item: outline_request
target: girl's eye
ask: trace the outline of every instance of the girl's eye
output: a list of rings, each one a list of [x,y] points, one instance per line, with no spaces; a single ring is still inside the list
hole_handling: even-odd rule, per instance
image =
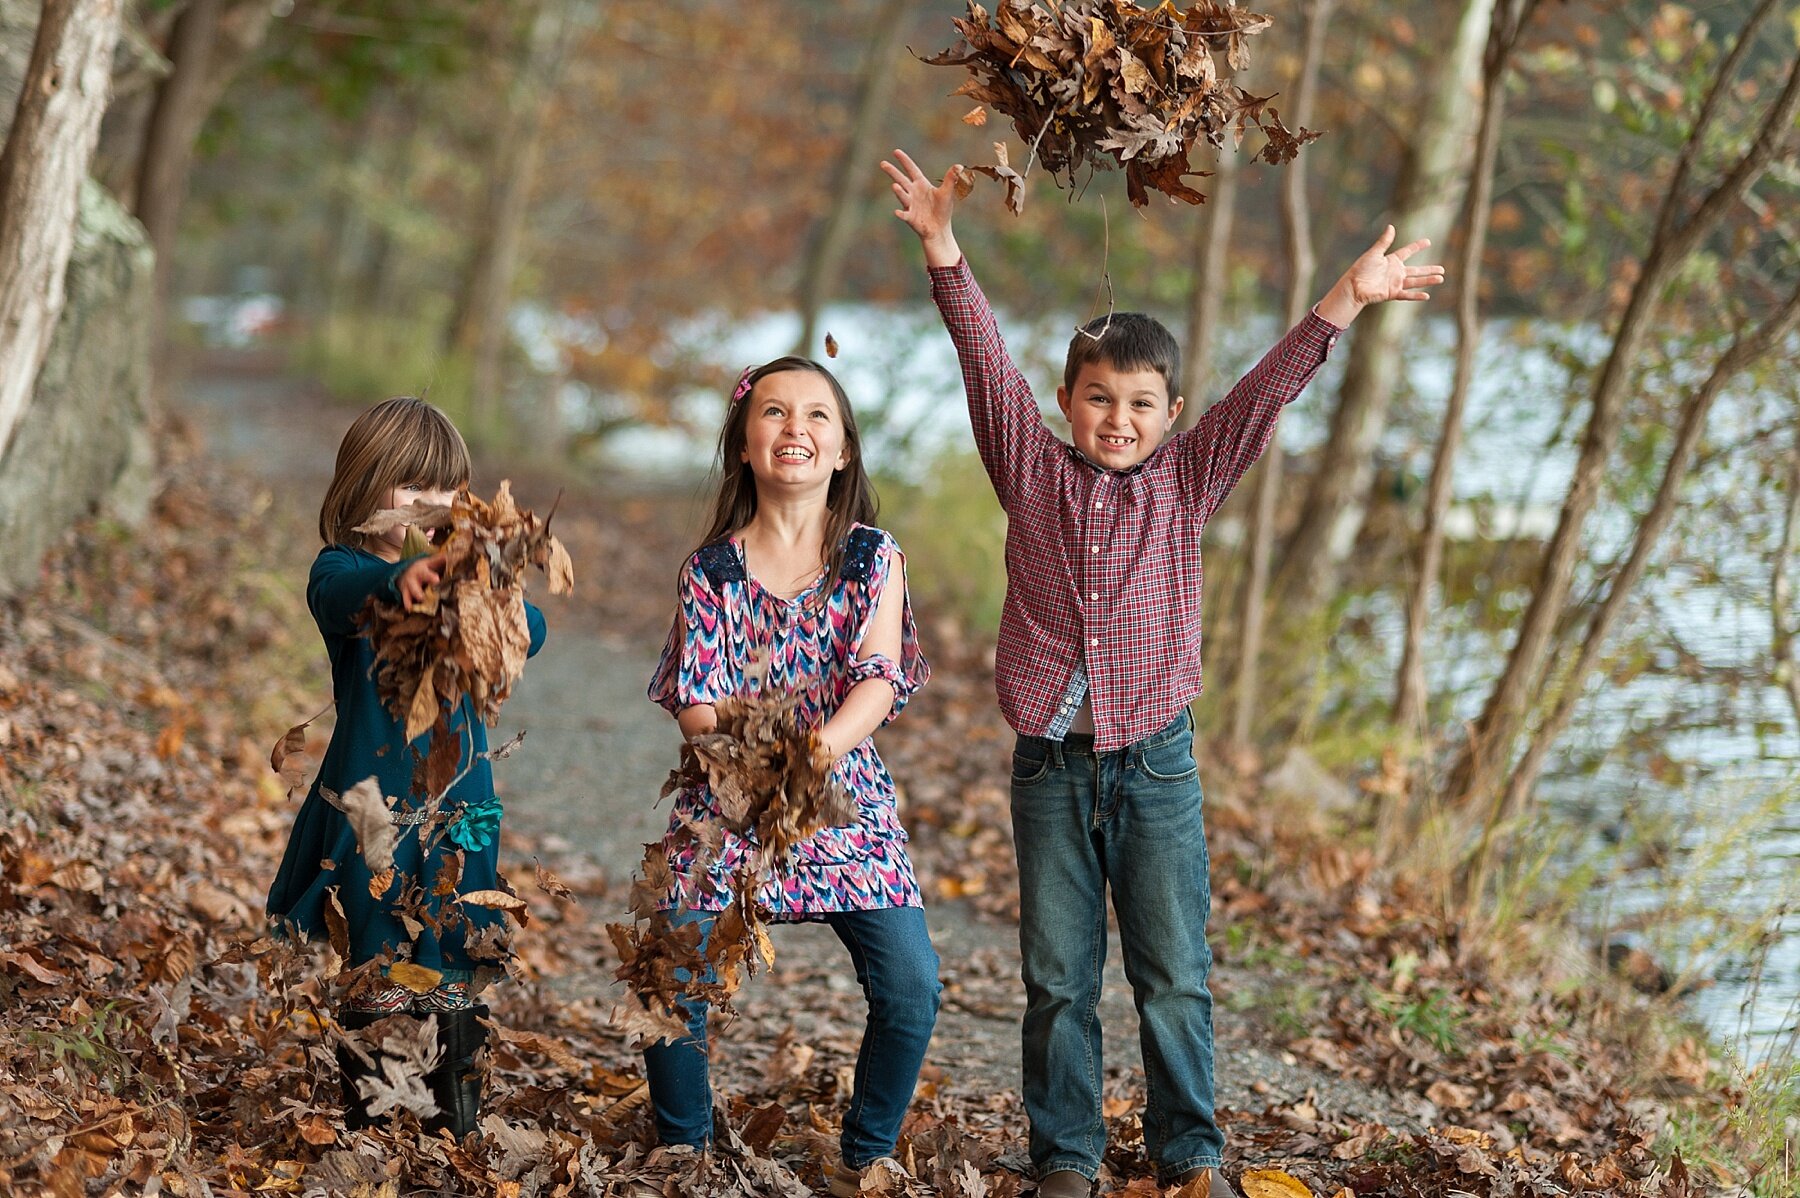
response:
[[[771,405],[765,409],[764,416],[777,416],[782,415],[782,410],[777,406]]]

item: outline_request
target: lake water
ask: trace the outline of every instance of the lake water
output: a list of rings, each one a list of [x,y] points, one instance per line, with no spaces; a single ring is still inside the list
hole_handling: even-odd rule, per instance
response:
[[[1800,1001],[1800,731],[1783,693],[1765,681],[1771,643],[1766,589],[1782,500],[1777,486],[1728,461],[1697,479],[1614,645],[1641,640],[1648,656],[1639,672],[1595,678],[1547,770],[1539,793],[1578,833],[1561,851],[1565,863],[1597,865],[1599,879],[1586,911],[1596,938],[1620,934],[1703,985],[1690,1002],[1718,1036],[1754,1059],[1791,1049]],[[1496,323],[1484,340],[1455,479],[1464,526],[1504,520],[1553,527],[1588,409],[1571,373],[1606,351],[1604,339],[1589,331]],[[820,325],[841,347],[832,366],[856,405],[871,459],[889,473],[920,474],[940,454],[972,445],[956,359],[934,309],[842,305],[828,310]],[[1443,319],[1424,325],[1379,453],[1387,467],[1423,480],[1451,375],[1454,330]],[[697,473],[709,463],[724,396],[698,390],[674,401],[685,428],[629,428],[609,439],[602,452],[623,468]],[[1428,672],[1432,695],[1448,697],[1459,720],[1474,717],[1509,643],[1445,611],[1435,618]],[[680,352],[729,373],[790,351],[798,319],[778,314],[752,321],[698,320],[679,331]],[[1035,320],[1000,320],[1016,359],[1044,398],[1052,395],[1076,312]],[[1792,426],[1795,395],[1739,392],[1722,396],[1710,424],[1709,448]],[[1342,350],[1282,421],[1279,435],[1289,453],[1304,454],[1322,440],[1344,357]],[[1400,595],[1371,596],[1364,612],[1384,653],[1365,662],[1371,693],[1388,693],[1400,646]],[[1224,332],[1216,394],[1271,343],[1279,330],[1268,318],[1251,318]],[[1605,501],[1587,523],[1591,560],[1621,560],[1636,525],[1632,511]],[[564,398],[571,421],[583,424],[623,403],[573,388]],[[1664,393],[1695,382],[1700,369],[1677,362],[1651,378],[1649,388]],[[1724,929],[1767,928],[1761,944],[1730,944]],[[1659,470],[1668,438],[1636,456]],[[1673,904],[1685,913],[1675,924],[1654,917]],[[1594,586],[1591,571],[1577,576],[1576,595]],[[1498,552],[1536,553],[1529,544]]]

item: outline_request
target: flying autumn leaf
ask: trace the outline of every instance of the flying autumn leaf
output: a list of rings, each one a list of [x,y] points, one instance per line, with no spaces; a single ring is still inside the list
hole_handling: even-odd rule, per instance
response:
[[[1075,186],[1080,168],[1124,169],[1131,203],[1142,207],[1152,189],[1193,205],[1206,197],[1184,180],[1197,174],[1188,157],[1202,140],[1219,149],[1232,128],[1254,123],[1268,140],[1258,157],[1272,164],[1287,161],[1318,133],[1288,130],[1266,100],[1221,80],[1214,52],[1223,48],[1231,71],[1241,72],[1249,66],[1248,37],[1270,27],[1270,18],[1219,0],[1201,0],[1184,10],[1171,3],[1143,7],[1120,0],[1078,0],[1047,6],[1022,0],[999,0],[992,14],[970,0],[967,17],[952,21],[962,40],[925,63],[966,68],[972,77],[953,93],[980,102],[963,120],[973,126],[985,125],[988,106],[1013,120],[1013,129],[1029,149],[1025,165],[1015,171],[1001,154],[995,166],[975,169],[1007,183],[1007,207],[1017,215],[1023,204],[1023,177],[1037,161],[1064,186]]]
[[[444,975],[439,971],[404,961],[395,961],[388,966],[387,975],[391,981],[403,986],[417,994],[428,994],[441,983]]]
[[[344,813],[355,835],[360,852],[371,873],[378,876],[392,867],[395,836],[390,803],[383,796],[378,782],[373,776],[362,780],[340,795],[333,792],[321,791],[325,798]]]
[[[838,344],[834,336],[828,332],[825,336],[824,341],[825,350],[828,358],[836,359],[838,352]]]
[[[286,787],[288,799],[294,798],[318,764],[318,760],[307,749],[306,730],[333,705],[328,704],[326,708],[314,716],[288,729],[271,750],[270,768],[277,773]]]

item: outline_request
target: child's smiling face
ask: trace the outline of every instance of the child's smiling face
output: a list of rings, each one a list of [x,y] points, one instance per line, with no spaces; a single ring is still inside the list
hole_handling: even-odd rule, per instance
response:
[[[848,463],[845,427],[833,389],[824,377],[811,371],[790,370],[764,376],[741,401],[748,406],[743,454],[759,484],[767,483],[804,489],[828,486],[832,475]]]
[[[1070,422],[1073,444],[1086,457],[1106,469],[1129,469],[1148,458],[1172,429],[1185,401],[1178,396],[1171,399],[1165,377],[1155,369],[1123,370],[1105,361],[1083,363],[1077,375],[1073,389],[1058,387],[1058,405]]]

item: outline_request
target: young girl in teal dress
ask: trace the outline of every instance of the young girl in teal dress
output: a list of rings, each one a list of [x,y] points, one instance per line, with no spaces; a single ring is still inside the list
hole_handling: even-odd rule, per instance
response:
[[[826,922],[844,943],[869,1009],[840,1141],[841,1158],[826,1172],[832,1193],[852,1196],[876,1161],[898,1171],[891,1155],[924,1058],[938,1008],[938,969],[897,810],[894,785],[870,738],[928,678],[907,599],[903,558],[892,536],[870,525],[876,510],[849,401],[831,372],[807,359],[790,356],[744,372],[720,438],[721,488],[710,530],[679,576],[680,610],[648,692],[692,738],[716,727],[715,702],[751,686],[800,693],[802,710],[835,762],[834,775],[856,801],[856,822],[822,830],[795,847],[790,863],[756,896],[773,920]],[[662,1142],[706,1146],[713,1136],[704,1003],[689,999],[689,1037],[652,1046],[644,1054],[656,1124]],[[710,791],[700,786],[678,793],[671,816],[670,863],[677,881],[665,905],[675,923],[700,922],[707,933],[731,889],[729,877],[756,846],[728,832],[707,877],[695,871],[694,848],[673,834],[685,821],[718,814]],[[750,680],[752,662],[768,666],[761,683]]]
[[[471,994],[478,971],[503,970],[502,912],[431,894],[446,862],[461,856],[457,894],[497,888],[499,805],[493,786],[485,728],[466,698],[449,716],[449,731],[462,745],[459,774],[435,819],[424,818],[432,799],[415,784],[415,762],[428,750],[428,734],[408,743],[403,726],[376,694],[372,645],[359,631],[359,616],[371,597],[411,607],[441,580],[442,554],[403,556],[404,528],[376,536],[353,531],[377,512],[414,503],[446,504],[470,481],[471,462],[463,439],[442,411],[415,397],[382,401],[359,415],[344,436],[320,515],[321,550],[311,567],[306,597],[331,663],[336,724],[315,781],[299,811],[266,906],[275,930],[311,939],[326,935],[325,909],[334,900],[346,916],[351,966],[404,960],[442,975],[438,985],[424,993],[384,980],[357,988],[339,1010],[339,1024],[354,1029],[396,1014],[436,1018],[444,1062],[426,1080],[442,1113],[427,1124],[464,1134],[474,1127],[481,1086],[469,1060],[482,1043],[485,1009]],[[339,798],[372,777],[395,812],[395,878],[379,898],[370,895],[371,876]],[[368,1068],[351,1050],[341,1049],[347,1124],[368,1124],[365,1098],[354,1083]],[[531,655],[545,640],[542,612],[526,603]],[[431,918],[419,919],[411,905],[419,903]]]

